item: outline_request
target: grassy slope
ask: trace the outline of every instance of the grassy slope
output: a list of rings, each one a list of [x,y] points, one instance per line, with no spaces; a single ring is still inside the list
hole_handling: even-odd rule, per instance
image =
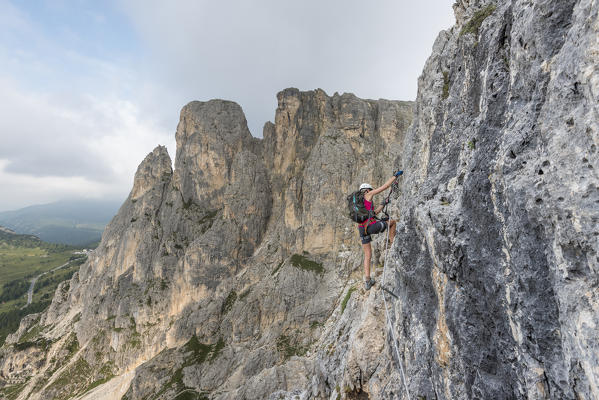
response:
[[[35,236],[16,234],[0,231],[0,293],[4,284],[10,281],[30,277],[49,270],[67,262],[75,248],[70,246],[65,245],[45,243]]]
[[[66,263],[72,255],[73,249],[64,250],[55,252],[50,251],[42,247],[30,248],[7,246],[0,242],[0,293],[4,284],[10,281],[29,278],[49,270]]]

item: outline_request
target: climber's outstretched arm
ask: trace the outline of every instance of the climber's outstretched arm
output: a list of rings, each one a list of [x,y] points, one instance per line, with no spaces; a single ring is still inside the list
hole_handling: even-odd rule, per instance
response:
[[[372,190],[365,194],[364,198],[370,202],[372,202],[372,200],[373,196],[377,194],[382,192],[390,187],[393,183],[403,172],[404,171],[399,171],[395,173],[393,177],[389,179],[386,183],[381,186],[377,188]],[[377,211],[377,213],[379,212],[381,211]]]

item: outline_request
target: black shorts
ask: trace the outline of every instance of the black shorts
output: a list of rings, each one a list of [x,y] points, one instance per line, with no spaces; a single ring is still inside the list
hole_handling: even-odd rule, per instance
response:
[[[370,243],[372,239],[370,235],[375,234],[381,233],[385,231],[387,227],[387,221],[378,221],[375,223],[367,226],[366,233],[364,227],[360,226],[358,227],[362,244],[366,244]]]

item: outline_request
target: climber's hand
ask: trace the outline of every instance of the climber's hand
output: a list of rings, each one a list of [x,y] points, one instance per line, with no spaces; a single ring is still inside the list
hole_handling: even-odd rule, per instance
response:
[[[403,171],[402,170],[398,170],[398,171],[394,173],[394,176],[397,178],[403,174]]]

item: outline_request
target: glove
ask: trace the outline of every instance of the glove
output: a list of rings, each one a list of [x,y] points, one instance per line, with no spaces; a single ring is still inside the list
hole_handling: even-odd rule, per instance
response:
[[[394,172],[394,175],[396,178],[402,175],[403,173],[403,171],[402,170],[398,170],[395,174]]]

